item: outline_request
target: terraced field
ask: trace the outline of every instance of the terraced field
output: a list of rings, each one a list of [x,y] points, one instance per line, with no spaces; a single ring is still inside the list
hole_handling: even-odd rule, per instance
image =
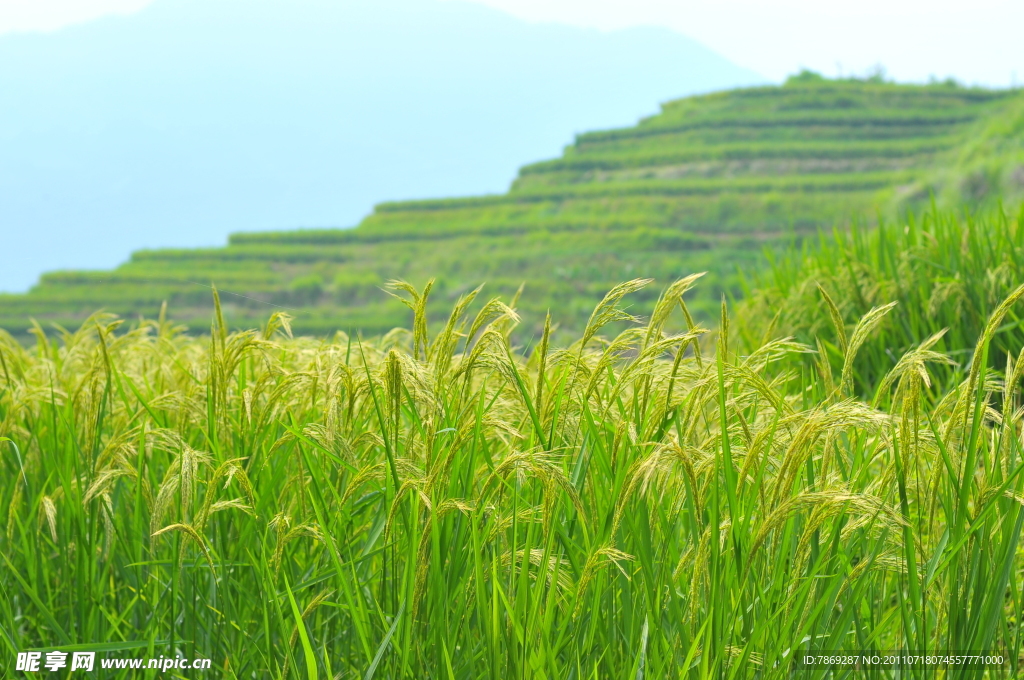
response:
[[[408,310],[379,289],[397,277],[419,285],[437,276],[432,296],[452,299],[486,281],[489,291],[511,297],[528,280],[517,305],[529,321],[520,330],[522,342],[539,332],[546,309],[557,309],[564,333],[580,330],[595,302],[617,281],[646,276],[665,282],[696,271],[710,272],[693,307],[697,314],[710,312],[723,293],[739,293],[742,272],[759,264],[764,248],[810,232],[921,205],[934,193],[946,199],[983,201],[997,192],[1012,198],[1015,181],[1024,192],[1024,160],[1018,152],[996,168],[973,169],[979,153],[992,154],[977,140],[999,135],[1016,141],[1024,114],[1020,93],[963,88],[952,84],[913,86],[858,80],[831,81],[805,73],[780,86],[753,88],[687,98],[665,104],[661,112],[631,128],[582,134],[559,158],[524,167],[506,195],[383,203],[355,229],[235,234],[225,248],[135,252],[130,261],[110,272],[58,272],[45,275],[29,294],[0,296],[0,326],[23,336],[34,322],[74,327],[98,308],[129,318],[156,316],[166,301],[171,317],[201,331],[208,326],[212,307],[211,285],[220,289],[228,323],[238,327],[257,326],[276,306],[293,314],[296,333],[330,334],[337,330],[374,335],[408,323]]]

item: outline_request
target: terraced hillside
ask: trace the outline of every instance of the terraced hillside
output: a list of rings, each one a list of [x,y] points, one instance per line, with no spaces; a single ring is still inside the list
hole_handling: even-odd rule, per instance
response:
[[[128,317],[155,316],[165,300],[173,317],[200,330],[209,325],[212,284],[220,290],[230,324],[256,326],[274,304],[293,313],[295,332],[325,334],[340,330],[379,334],[408,321],[406,308],[379,290],[389,279],[402,278],[419,285],[432,276],[438,279],[431,295],[451,299],[486,281],[489,289],[513,295],[522,281],[535,282],[522,294],[517,307],[527,315],[527,333],[542,323],[545,310],[554,308],[567,326],[582,325],[597,299],[615,282],[645,275],[665,282],[693,271],[710,271],[694,307],[700,314],[726,292],[738,292],[740,271],[758,264],[765,246],[787,238],[925,202],[933,192],[950,201],[1024,190],[1024,157],[1019,139],[1024,133],[1024,109],[1018,92],[962,88],[953,84],[910,86],[859,80],[832,81],[804,73],[781,86],[753,88],[687,98],[665,104],[661,112],[631,128],[582,134],[561,158],[525,166],[507,194],[382,204],[355,229],[235,234],[224,249],[137,251],[130,261],[110,272],[59,272],[48,274],[28,294],[0,296],[0,326],[21,335],[31,327],[29,318],[73,328],[97,308]],[[1018,140],[996,168],[986,165],[979,189],[977,174],[979,140],[988,134],[1003,140],[990,143],[1005,151],[1007,140]]]

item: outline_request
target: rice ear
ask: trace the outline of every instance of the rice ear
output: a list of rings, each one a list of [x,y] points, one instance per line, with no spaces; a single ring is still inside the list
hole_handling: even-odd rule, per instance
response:
[[[617,285],[607,293],[600,303],[596,306],[589,319],[579,343],[581,347],[586,346],[591,339],[604,327],[610,323],[618,321],[636,321],[636,318],[619,309],[618,304],[626,295],[642,289],[651,283],[654,279],[636,279]]]
[[[848,395],[852,385],[854,361],[859,350],[888,313],[898,304],[894,301],[880,307],[873,308],[863,316],[854,329],[845,354],[840,386],[841,393]]]
[[[847,337],[844,323],[840,311],[835,303],[826,291],[824,287],[819,283],[817,287],[825,303],[836,334],[838,345],[844,358],[848,350]]]
[[[175,531],[183,534],[188,539],[195,543],[199,547],[211,569],[215,573],[216,569],[205,540],[191,525],[183,523],[176,523],[167,526],[151,534],[152,539],[169,532]]]

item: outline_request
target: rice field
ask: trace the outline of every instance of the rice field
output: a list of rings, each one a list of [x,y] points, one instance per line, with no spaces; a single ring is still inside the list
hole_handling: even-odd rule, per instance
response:
[[[574,342],[555,345],[551,316],[529,349],[515,343],[516,301],[458,299],[445,324],[430,322],[430,290],[396,282],[391,289],[411,310],[411,326],[370,340],[339,334],[328,340],[291,336],[287,315],[273,314],[261,330],[229,333],[218,304],[208,337],[191,336],[166,317],[129,326],[97,314],[75,332],[36,333],[32,347],[0,335],[0,506],[7,511],[0,533],[0,642],[9,658],[25,649],[89,649],[104,655],[209,657],[213,669],[187,677],[262,678],[571,678],[931,678],[932,670],[798,670],[793,661],[806,653],[903,650],[999,652],[1006,663],[986,671],[952,666],[937,677],[1017,677],[1022,667],[1024,476],[1021,346],[997,358],[994,341],[1024,292],[1019,286],[988,308],[966,355],[943,351],[939,327],[867,377],[858,358],[899,314],[887,300],[848,321],[850,304],[835,290],[817,295],[829,346],[737,329],[724,303],[715,333],[697,325],[685,302],[701,279],[693,274],[645,298],[649,279],[621,283],[603,298]],[[639,311],[630,299],[655,300]]]
[[[546,310],[555,313],[554,343],[564,347],[581,335],[591,310],[615,282],[654,277],[662,285],[700,270],[708,274],[689,300],[692,313],[706,325],[714,325],[721,294],[736,296],[742,291],[737,270],[754,271],[764,247],[782,250],[789,240],[848,223],[853,216],[893,218],[905,209],[922,210],[933,195],[940,206],[1020,204],[1024,197],[1024,92],[963,87],[951,82],[916,85],[850,78],[829,80],[807,72],[775,85],[704,94],[663,103],[658,113],[629,127],[579,134],[559,157],[523,166],[506,193],[381,203],[355,229],[291,229],[233,234],[225,247],[143,250],[110,271],[50,271],[26,294],[0,294],[0,325],[23,340],[29,337],[30,319],[75,329],[98,308],[131,320],[156,316],[166,300],[171,316],[201,334],[213,314],[209,286],[220,289],[225,319],[232,330],[260,327],[271,304],[290,312],[296,334],[330,336],[339,330],[354,335],[380,335],[407,323],[402,306],[377,290],[396,277],[422,284],[435,277],[430,322],[444,325],[446,309],[481,282],[508,300],[525,281],[517,308],[524,320],[516,335],[522,343],[541,337]]]

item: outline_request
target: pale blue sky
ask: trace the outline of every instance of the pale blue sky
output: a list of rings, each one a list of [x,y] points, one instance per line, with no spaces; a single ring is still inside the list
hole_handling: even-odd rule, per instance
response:
[[[804,66],[827,73],[862,74],[879,63],[896,79],[917,81],[952,76],[966,82],[1005,86],[1024,79],[1024,49],[1020,48],[1019,27],[1024,25],[1024,2],[1017,0],[865,0],[838,2],[815,0],[553,0],[471,0],[532,21],[548,21],[605,29],[642,25],[661,25],[696,39],[736,63],[778,80]],[[4,0],[0,5],[0,33],[15,30],[48,30],[108,13],[132,12],[148,4],[148,0]]]

